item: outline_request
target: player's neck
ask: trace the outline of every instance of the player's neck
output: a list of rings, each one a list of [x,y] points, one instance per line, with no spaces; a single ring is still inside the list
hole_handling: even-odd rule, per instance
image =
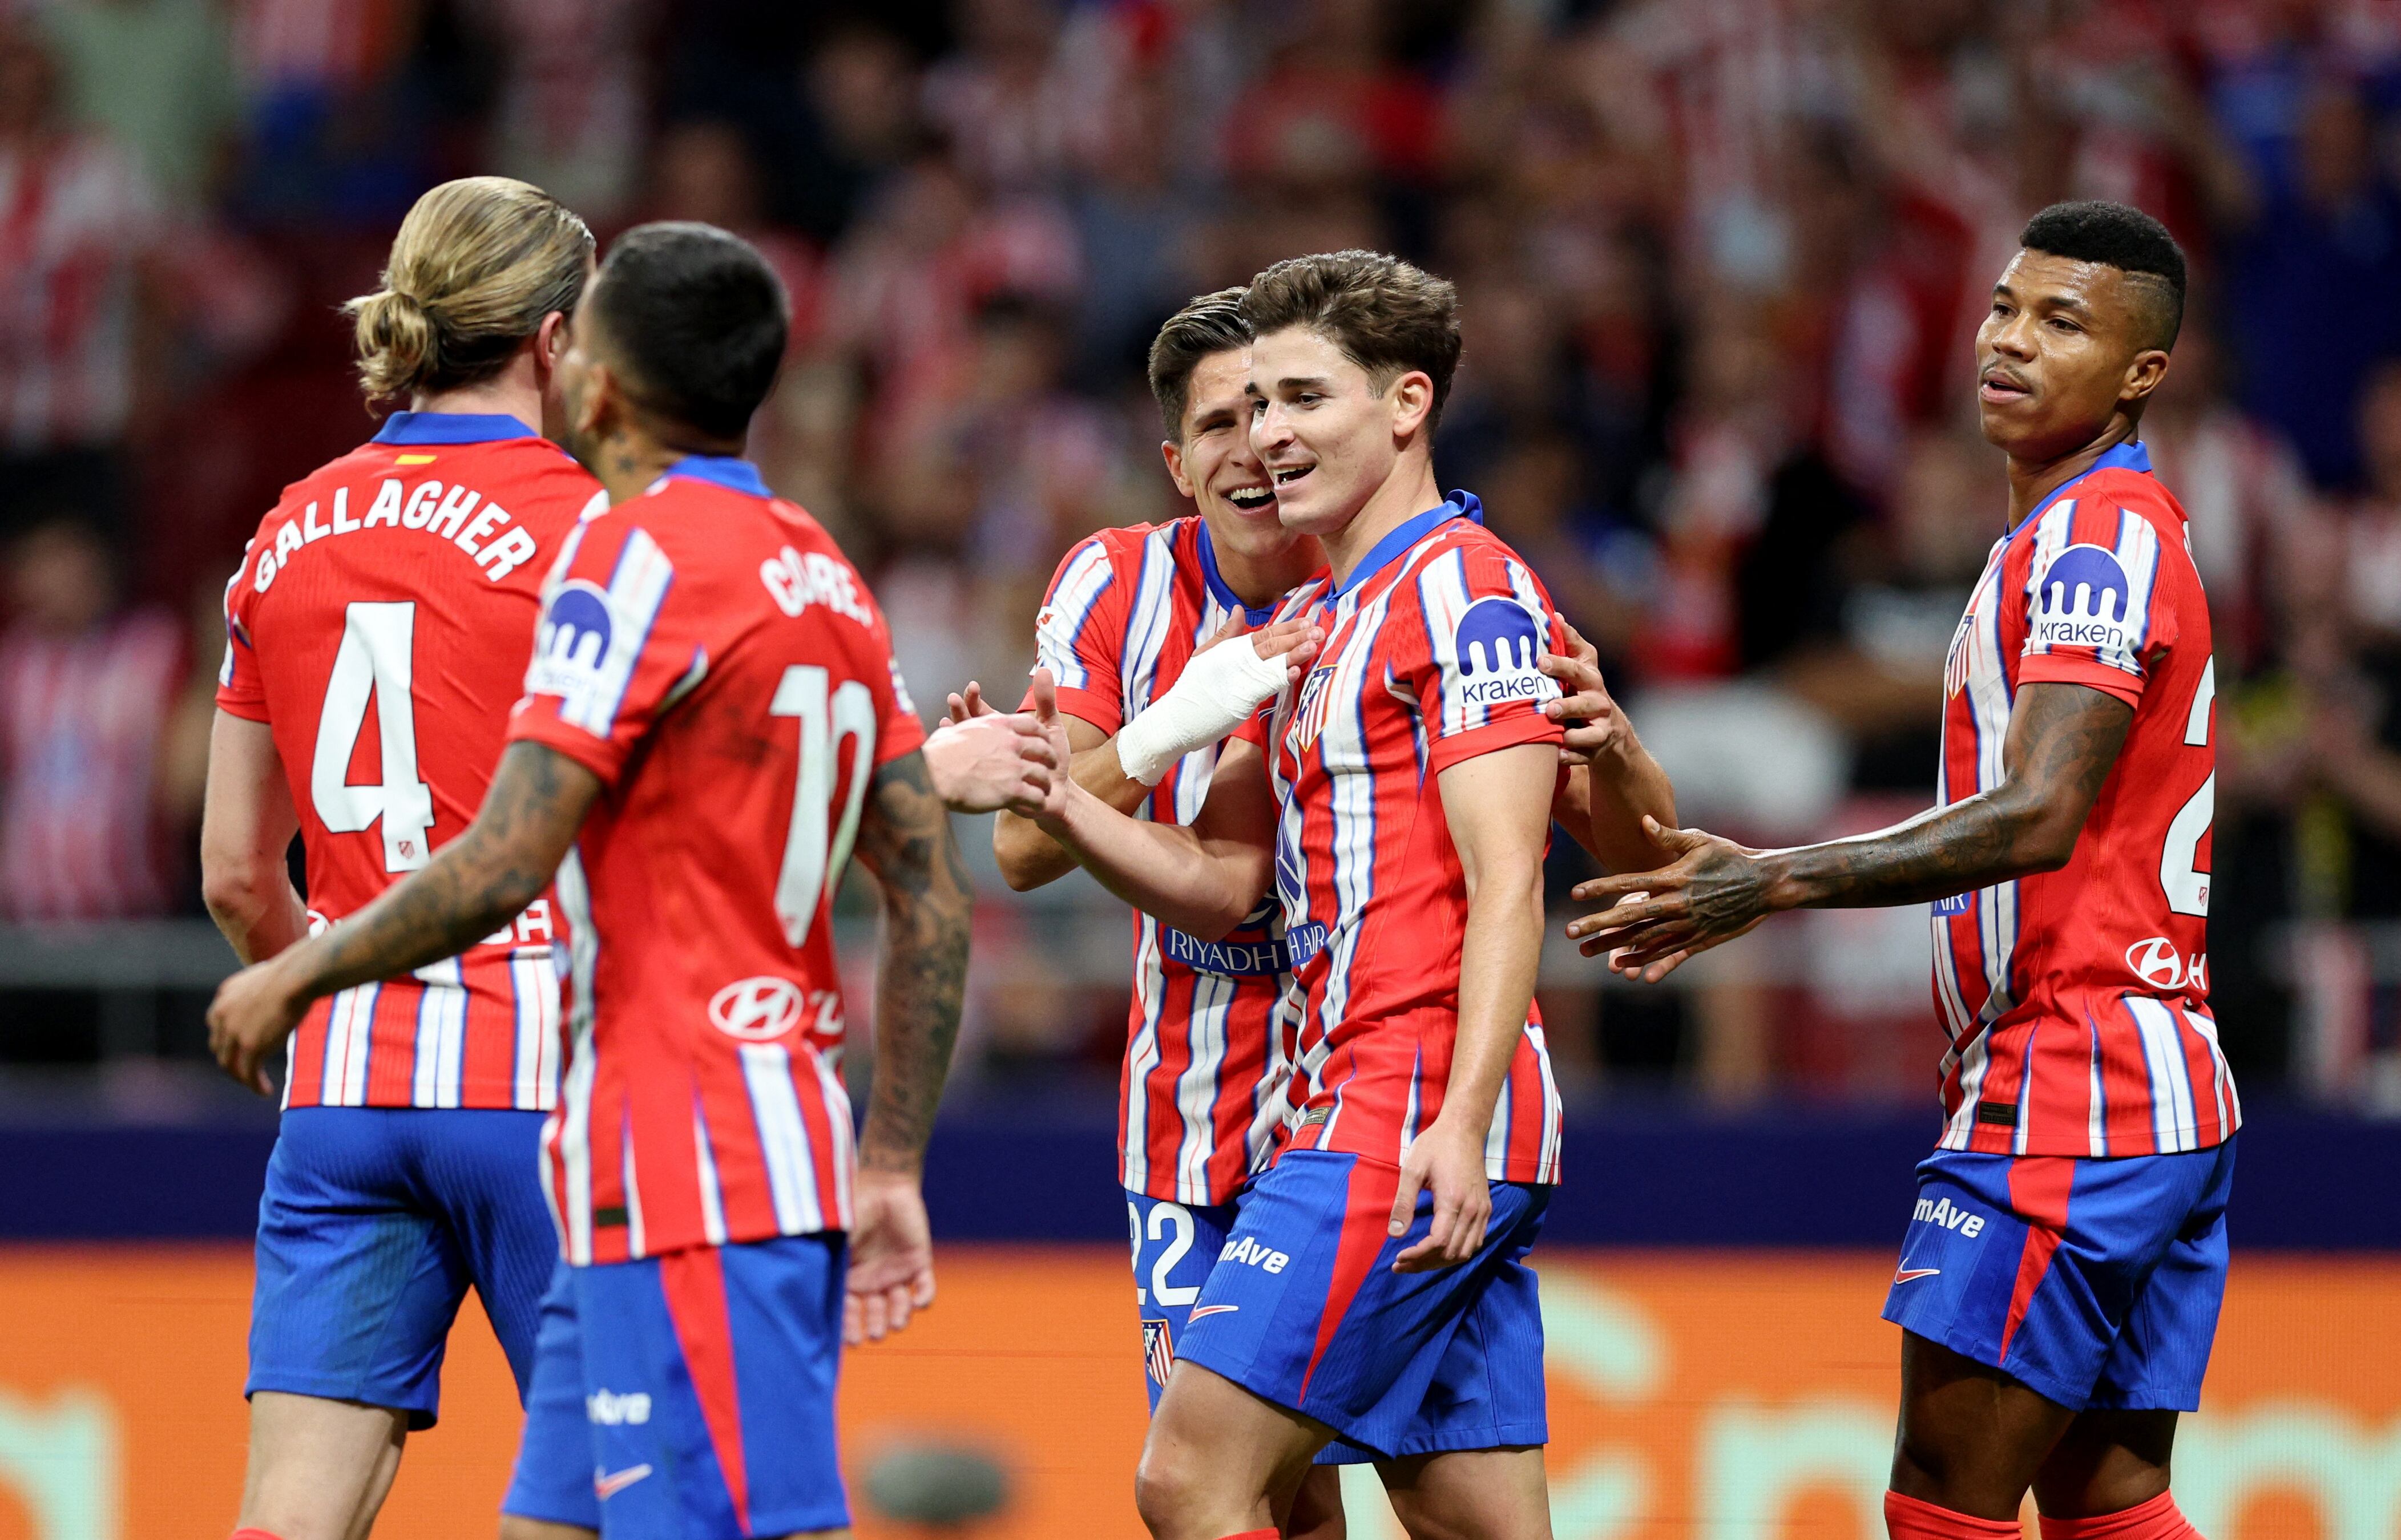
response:
[[[1226,585],[1244,606],[1255,609],[1269,606],[1313,575],[1324,563],[1322,549],[1316,539],[1303,536],[1270,555],[1249,555],[1220,539],[1212,542],[1218,573]]]
[[[419,391],[412,394],[409,410],[413,411],[453,415],[508,416],[539,431],[543,420],[542,397],[529,359],[519,357],[499,375],[474,384],[439,391]]]
[[[638,429],[627,429],[614,434],[603,445],[596,465],[586,465],[601,483],[614,507],[644,493],[678,462],[692,453]]]
[[[1444,501],[1432,470],[1430,456],[1420,454],[1404,457],[1392,473],[1344,527],[1321,537],[1328,566],[1337,585],[1348,581],[1360,563],[1383,537],[1414,517],[1438,506]]]
[[[2013,529],[2049,497],[2069,482],[2092,470],[2100,457],[2110,450],[2137,438],[2139,423],[2121,413],[2113,416],[2100,434],[2084,446],[2064,456],[2045,460],[2024,460],[2013,455],[2007,460],[2010,491],[2008,527]]]

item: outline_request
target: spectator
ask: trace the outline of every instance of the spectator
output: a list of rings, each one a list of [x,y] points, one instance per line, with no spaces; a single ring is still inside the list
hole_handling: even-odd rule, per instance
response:
[[[124,147],[169,206],[182,211],[198,211],[221,183],[241,105],[221,8],[206,0],[52,0],[40,17],[62,60],[70,108],[78,119],[100,129]]]
[[[72,128],[66,119],[57,61],[40,34],[25,25],[0,22],[0,539],[23,529],[36,513],[57,505],[74,505],[113,531],[124,528],[128,497],[124,443],[143,384],[157,376],[143,354],[153,334],[150,265],[158,228],[158,201],[147,181],[117,144],[97,131]]]
[[[159,915],[171,906],[178,873],[172,840],[190,832],[170,817],[183,811],[165,739],[185,681],[185,630],[172,613],[147,608],[123,610],[110,548],[95,526],[75,517],[46,519],[16,541],[8,569],[8,594],[17,620],[0,638],[0,915],[20,921],[99,920]]]

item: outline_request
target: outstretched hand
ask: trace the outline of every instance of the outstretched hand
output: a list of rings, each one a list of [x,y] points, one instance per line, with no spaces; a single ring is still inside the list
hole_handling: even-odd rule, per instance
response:
[[[1642,826],[1654,846],[1675,857],[1671,865],[1658,870],[1606,877],[1578,884],[1571,895],[1577,902],[1604,902],[1604,909],[1571,921],[1565,931],[1587,958],[1607,953],[1612,972],[1656,984],[1689,958],[1749,933],[1769,915],[1773,875],[1760,852],[1697,829],[1667,829],[1647,815]]]
[[[945,805],[958,812],[981,813],[1004,809],[1032,816],[1053,793],[1054,783],[1065,779],[1071,757],[1061,734],[1056,743],[1031,713],[1000,714],[983,701],[980,686],[971,682],[963,694],[951,694],[949,715],[927,740],[924,751],[930,779]]]
[[[1590,764],[1622,741],[1626,734],[1626,721],[1608,690],[1598,666],[1598,650],[1571,625],[1564,626],[1570,650],[1564,655],[1544,652],[1538,662],[1541,671],[1559,684],[1563,698],[1546,702],[1542,708],[1545,716],[1567,726],[1558,756],[1562,764]]]
[[[1054,675],[1047,668],[1036,668],[1031,676],[1030,717],[1064,767],[1072,763],[1072,749],[1063,720],[1059,712]],[[1024,810],[1028,817],[1056,817],[1063,814],[1067,797],[1074,784],[1071,775],[1063,770],[1054,779],[1040,806]]]

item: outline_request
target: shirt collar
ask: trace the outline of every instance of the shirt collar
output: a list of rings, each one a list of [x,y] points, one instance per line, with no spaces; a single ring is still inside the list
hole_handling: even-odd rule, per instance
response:
[[[1330,589],[1325,597],[1328,603],[1341,600],[1440,525],[1452,518],[1464,517],[1480,525],[1484,522],[1480,499],[1470,492],[1453,490],[1445,503],[1416,516],[1381,538],[1346,579]]]
[[[765,498],[773,496],[756,467],[746,459],[736,457],[693,455],[679,459],[664,474],[668,478],[683,477],[706,481],[746,495]]]
[[[1242,600],[1222,577],[1215,556],[1212,534],[1204,517],[1198,517],[1197,538],[1200,565],[1207,590],[1221,606],[1229,611],[1239,610],[1244,615],[1246,624],[1254,628],[1267,624],[1272,618],[1280,601],[1272,600],[1263,606],[1251,606]]]
[[[2140,441],[2129,441],[2113,446],[2102,454],[2090,468],[2053,490],[2022,521],[2010,529],[2009,538],[2012,538],[2043,513],[2071,489],[2092,474],[2107,469],[2125,469],[2147,474],[2152,472],[2152,465],[2146,447]]]
[[[536,431],[513,415],[396,411],[390,416],[371,442],[394,444],[460,444],[536,437]]]

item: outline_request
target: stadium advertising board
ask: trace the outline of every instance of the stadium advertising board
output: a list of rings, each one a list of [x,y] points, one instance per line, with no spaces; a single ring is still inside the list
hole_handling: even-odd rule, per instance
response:
[[[1891,1261],[1867,1253],[1560,1253],[1543,1258],[1553,1413],[1551,1480],[1560,1540],[1874,1536],[1891,1434],[1896,1330],[1876,1318]],[[153,1540],[223,1533],[234,1511],[243,1460],[242,1377],[249,1287],[247,1248],[122,1247],[0,1251],[0,1540]],[[941,1484],[945,1450],[978,1451],[1005,1473],[1008,1506],[994,1520],[951,1532],[982,1540],[1139,1536],[1129,1485],[1143,1426],[1143,1347],[1122,1256],[1104,1248],[955,1247],[944,1254],[939,1306],[898,1340],[855,1356],[846,1370],[844,1417],[862,1540],[926,1533],[871,1512],[865,1475],[898,1453],[920,1487]],[[2238,1256],[2202,1414],[2187,1420],[2175,1464],[2178,1502],[2211,1540],[2401,1540],[2401,1259]],[[440,1426],[414,1438],[378,1534],[384,1540],[489,1533],[514,1445],[517,1414],[505,1369],[479,1315],[471,1309],[454,1339]],[[1367,1488],[1352,1488],[1351,1534],[1364,1540],[1397,1535]]]

